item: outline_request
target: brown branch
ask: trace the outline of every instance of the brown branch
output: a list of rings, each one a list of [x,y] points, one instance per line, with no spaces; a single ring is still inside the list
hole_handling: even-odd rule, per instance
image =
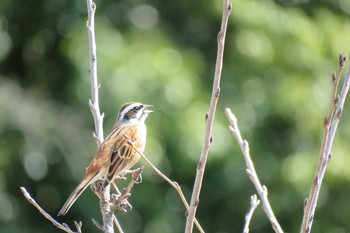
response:
[[[266,186],[262,185],[261,184],[250,156],[249,150],[249,146],[247,141],[242,139],[240,131],[238,127],[237,120],[236,118],[229,108],[225,108],[225,112],[229,120],[230,124],[229,128],[232,134],[236,139],[240,147],[245,159],[247,169],[246,170],[248,176],[254,185],[262,202],[262,206],[264,211],[269,219],[273,228],[276,233],[282,233],[283,231],[278,222],[274,214],[268,199],[268,194]]]
[[[156,167],[142,152],[138,150],[138,149],[133,143],[127,135],[124,135],[124,136],[128,141],[129,145],[131,145],[137,152],[152,168],[155,173],[162,178],[172,186],[178,193],[185,207],[187,212],[189,211],[189,206],[179,184],[178,183],[171,180],[159,170]],[[201,233],[204,233],[204,231],[201,226],[197,220],[198,219],[194,219],[194,222],[198,229]]]
[[[332,87],[331,100],[329,108],[328,114],[324,121],[324,131],[322,141],[321,149],[319,154],[319,158],[309,195],[305,202],[304,209],[304,214],[301,228],[300,233],[309,233],[312,227],[315,211],[317,204],[319,194],[326,169],[331,157],[331,150],[338,125],[341,118],[342,113],[344,104],[347,94],[349,90],[350,82],[350,65],[340,94],[338,97],[337,90],[339,82],[344,66],[345,60],[345,56],[341,54],[339,58],[338,72],[332,74]]]
[[[56,227],[68,233],[82,233],[81,229],[82,225],[82,222],[77,223],[79,222],[74,221],[75,226],[77,230],[78,231],[75,231],[71,230],[67,224],[63,223],[62,224],[58,222],[42,208],[40,206],[31,196],[27,190],[23,187],[20,187],[21,190],[24,196],[30,204],[31,204],[37,209],[38,209],[41,214],[47,219]]]
[[[212,94],[210,102],[209,111],[206,116],[204,141],[201,152],[200,158],[197,166],[195,182],[194,183],[192,195],[185,228],[185,233],[191,233],[193,230],[193,225],[197,208],[199,204],[199,198],[207,159],[210,145],[212,141],[212,128],[216,110],[216,108],[220,92],[220,82],[223,63],[224,46],[229,15],[231,14],[232,6],[229,0],[223,0],[223,12],[220,32],[218,33],[217,38],[218,47],[217,54],[215,70],[213,85]]]

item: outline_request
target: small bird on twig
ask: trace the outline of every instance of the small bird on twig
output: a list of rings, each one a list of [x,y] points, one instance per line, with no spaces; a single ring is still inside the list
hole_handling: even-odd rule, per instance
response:
[[[147,128],[146,130],[145,120],[152,111],[145,108],[152,106],[139,103],[132,102],[125,104],[121,107],[115,124],[110,133],[106,138],[97,151],[93,159],[86,170],[85,176],[69,197],[57,215],[65,215],[73,204],[85,189],[91,184],[92,184],[101,178],[105,179],[102,186],[104,188],[112,182],[116,176],[121,174],[132,167],[139,160],[140,156],[132,146],[128,142],[129,139],[137,149],[143,152],[145,147]]]

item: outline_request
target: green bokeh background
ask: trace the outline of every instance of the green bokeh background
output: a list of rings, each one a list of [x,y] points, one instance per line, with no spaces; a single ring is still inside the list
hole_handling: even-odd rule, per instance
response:
[[[228,122],[223,112],[225,107],[230,107],[237,117],[242,134],[250,143],[251,154],[262,183],[268,186],[271,204],[282,227],[287,232],[298,232],[301,224],[303,202],[309,191],[320,146],[323,120],[328,108],[331,88],[330,75],[337,67],[338,54],[350,52],[350,0],[323,0],[319,1],[297,0],[250,0],[234,1],[228,28],[220,97],[213,130],[213,141],[208,159],[197,216],[206,232],[242,232],[245,214],[249,208],[250,196],[256,192],[246,174],[243,156],[228,130]],[[88,39],[86,29],[86,2],[67,0],[1,0],[0,5],[0,233],[60,232],[23,198],[19,188],[24,185],[42,207],[54,216],[81,178],[96,149],[96,145],[91,136],[94,126],[87,102],[90,96]],[[154,112],[147,121],[149,132],[145,154],[168,176],[179,183],[189,201],[203,138],[205,114],[208,110],[216,56],[216,38],[221,19],[222,1],[154,0],[98,0],[96,18],[98,73],[100,85],[100,108],[105,114],[104,125],[105,136],[113,124],[120,105],[129,101],[138,101],[154,105]],[[184,209],[175,191],[155,174],[144,162],[139,162],[146,166],[142,184],[135,187],[129,200],[134,207],[130,212],[117,214],[125,232],[166,233],[183,232],[185,224]],[[333,147],[333,156],[326,173],[313,226],[313,232],[345,233],[350,231],[350,168],[350,123],[349,105],[347,102]],[[73,226],[73,220],[83,220],[83,232],[97,232],[90,219],[101,220],[97,199],[91,191],[86,191],[78,200],[67,215],[57,219]],[[262,210],[258,207],[251,224],[251,232],[273,232],[270,224]],[[127,182],[119,182],[122,187]]]

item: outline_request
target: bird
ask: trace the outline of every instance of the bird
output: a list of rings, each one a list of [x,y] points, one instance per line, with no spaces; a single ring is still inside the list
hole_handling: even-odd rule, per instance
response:
[[[60,210],[57,216],[65,215],[84,190],[91,184],[102,178],[105,179],[101,186],[104,188],[108,186],[114,179],[117,176],[128,170],[137,163],[140,158],[140,156],[135,149],[136,148],[141,152],[145,150],[147,130],[145,123],[145,121],[151,111],[146,108],[153,106],[135,102],[130,102],[121,106],[115,123],[110,133],[103,142],[98,149],[88,167],[82,180],[68,198]],[[132,142],[135,148],[128,143],[128,139]]]

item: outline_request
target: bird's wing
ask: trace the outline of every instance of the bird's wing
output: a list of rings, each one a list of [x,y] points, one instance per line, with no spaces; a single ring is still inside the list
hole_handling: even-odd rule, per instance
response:
[[[115,127],[100,147],[86,170],[85,176],[81,182],[75,189],[69,197],[59,212],[58,216],[66,214],[72,205],[86,188],[92,183],[105,176],[106,177],[105,186],[112,182],[116,174],[133,166],[138,161],[138,155],[135,159],[136,150],[133,147],[129,145],[125,135],[130,138],[136,147],[139,147],[141,142],[137,141],[137,125],[121,125]]]
[[[110,148],[109,164],[106,176],[106,185],[112,182],[116,175],[123,171],[128,169],[134,165],[137,161],[139,156],[135,156],[136,150],[132,146],[128,144],[128,139],[125,138],[126,135],[133,142],[136,147],[139,147],[140,142],[138,141],[137,134],[137,125],[128,125],[124,126],[120,126],[116,131],[111,133],[113,136],[109,136],[106,138],[114,138],[115,142]]]

